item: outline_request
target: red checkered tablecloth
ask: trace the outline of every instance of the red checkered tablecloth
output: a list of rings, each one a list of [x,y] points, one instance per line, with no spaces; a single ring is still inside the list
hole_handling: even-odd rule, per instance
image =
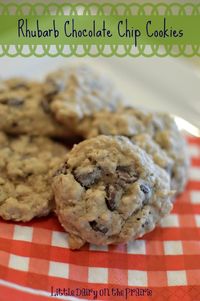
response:
[[[67,235],[59,224],[55,216],[39,219],[25,224],[21,223],[11,223],[0,220],[0,301],[25,301],[86,300],[139,300],[200,301],[200,139],[190,137],[188,140],[191,158],[190,176],[186,191],[177,199],[172,213],[162,221],[161,226],[157,227],[153,232],[146,235],[141,239],[126,245],[104,247],[86,246],[79,251],[70,251],[67,242]]]

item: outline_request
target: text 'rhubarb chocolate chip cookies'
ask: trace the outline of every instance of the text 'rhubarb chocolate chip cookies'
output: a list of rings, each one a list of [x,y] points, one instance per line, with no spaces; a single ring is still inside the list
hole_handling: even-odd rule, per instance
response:
[[[145,151],[135,145],[127,138],[120,136],[107,136],[101,135],[94,138],[88,139],[75,146],[67,155],[67,159],[63,165],[57,170],[53,180],[53,187],[56,203],[56,213],[62,225],[69,234],[69,243],[71,248],[80,248],[84,243],[88,242],[100,245],[123,243],[142,236],[146,233],[154,229],[155,225],[161,220],[161,218],[170,212],[172,208],[171,198],[173,193],[170,187],[170,178],[165,170],[156,165]]]

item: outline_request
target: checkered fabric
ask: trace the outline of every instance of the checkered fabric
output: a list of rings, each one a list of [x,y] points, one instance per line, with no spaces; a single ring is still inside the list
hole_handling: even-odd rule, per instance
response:
[[[72,251],[68,249],[67,235],[59,224],[55,216],[34,220],[28,223],[11,223],[0,220],[0,301],[12,301],[79,300],[139,300],[200,301],[200,139],[190,137],[188,139],[191,156],[190,176],[186,191],[177,199],[172,213],[167,217],[163,219],[162,224],[153,231],[142,238],[127,245],[97,247],[93,245],[83,247],[80,251]]]

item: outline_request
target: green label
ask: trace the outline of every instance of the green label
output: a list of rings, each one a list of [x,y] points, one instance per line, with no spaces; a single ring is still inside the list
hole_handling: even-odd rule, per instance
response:
[[[0,4],[0,56],[6,55],[11,56],[15,56],[19,55],[26,56],[42,56],[47,55],[52,56],[56,56],[60,55],[65,56],[101,56],[125,56],[127,55],[135,57],[142,55],[147,57],[155,55],[160,56],[199,56],[200,50],[200,18],[199,13],[200,9],[200,5],[188,4],[156,4],[158,5],[145,4],[141,5],[137,4],[96,4],[65,5],[23,4],[22,5],[12,4],[6,5]]]

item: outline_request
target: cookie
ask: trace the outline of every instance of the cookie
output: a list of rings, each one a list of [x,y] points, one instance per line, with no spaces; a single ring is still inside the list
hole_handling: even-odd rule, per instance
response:
[[[90,116],[99,111],[104,110],[112,111],[121,105],[122,97],[110,80],[106,78],[102,75],[95,72],[85,65],[81,65],[60,70],[48,75],[45,82],[45,95],[48,100],[49,106],[56,119],[74,130],[82,119],[87,116]]]
[[[101,245],[124,243],[142,236],[149,231],[153,230],[162,217],[169,213],[172,208],[170,182],[169,176],[165,171],[155,164],[149,156],[140,148],[132,143],[128,138],[120,136],[109,136],[102,135],[86,140],[75,146],[68,154],[65,163],[58,169],[56,174],[53,179],[53,188],[55,196],[56,206],[56,212],[60,222],[64,228],[69,234],[69,246],[74,249],[79,248],[86,242]]]
[[[43,88],[42,84],[35,82],[27,81],[23,79],[18,78],[1,82],[0,88],[0,129],[8,133],[13,134],[21,134],[40,135],[60,137],[64,137],[69,136],[68,129],[60,124],[53,118],[51,113],[49,109],[46,105],[45,98],[43,94]]]
[[[1,132],[0,133],[0,213],[0,217],[6,220],[21,221],[29,221],[33,218],[47,215],[52,209],[54,205],[53,199],[53,195],[51,187],[51,178],[54,172],[65,157],[66,151],[65,147],[44,137],[32,137],[24,135],[18,137],[8,136]]]
[[[77,127],[77,132],[85,138],[95,137],[98,135],[120,135],[125,136],[130,138],[139,133],[146,132],[146,128],[142,121],[140,121],[138,117],[134,116],[133,112],[123,108],[114,112],[100,112],[93,114],[93,116],[83,119]]]
[[[179,193],[183,191],[187,181],[188,175],[189,158],[186,144],[173,119],[168,114],[160,113],[154,113],[134,108],[124,108],[114,112],[104,112],[97,113],[91,118],[86,118],[79,126],[78,130],[84,138],[94,137],[100,134],[109,135],[123,135],[131,139],[132,142],[137,144],[144,149],[147,153],[151,155],[156,164],[165,169],[170,173],[172,179],[171,184],[173,189]]]
[[[173,169],[174,162],[160,146],[158,143],[156,143],[148,133],[141,133],[143,134],[138,134],[132,137],[131,141],[147,152],[151,157],[156,164],[162,168],[171,175],[172,167]]]
[[[165,113],[150,113],[148,117],[145,121],[146,126],[148,130],[152,136],[155,142],[160,145],[160,146],[167,154],[173,161],[173,166],[171,170],[172,188],[176,190],[178,194],[179,193],[183,192],[188,179],[189,161],[189,153],[187,147],[186,142],[178,129],[174,120],[171,116]]]

